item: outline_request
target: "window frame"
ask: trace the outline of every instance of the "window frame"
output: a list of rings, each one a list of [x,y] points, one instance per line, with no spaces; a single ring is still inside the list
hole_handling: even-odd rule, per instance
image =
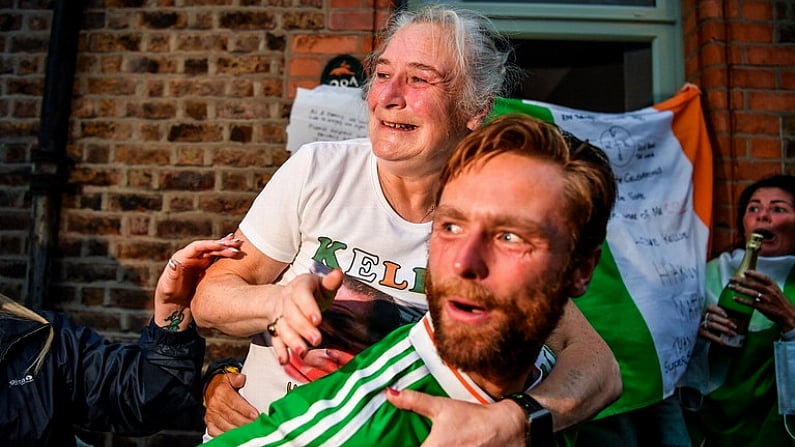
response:
[[[501,2],[451,1],[446,2],[483,13],[491,19],[497,31],[510,38],[523,39],[567,40],[589,40],[649,43],[651,48],[652,96],[655,104],[672,96],[684,85],[684,52],[681,18],[681,2],[674,0],[656,0],[656,6],[650,7],[578,4],[572,4]],[[431,0],[406,0],[409,9],[415,9],[425,4],[439,3]]]

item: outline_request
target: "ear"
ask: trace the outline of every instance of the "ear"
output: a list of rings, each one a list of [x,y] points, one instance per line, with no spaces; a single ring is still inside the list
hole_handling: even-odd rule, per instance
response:
[[[474,116],[467,121],[467,128],[471,131],[475,130],[482,126],[488,114],[491,109],[492,102],[485,107],[481,110]]]
[[[584,257],[579,266],[575,267],[572,272],[572,280],[569,286],[568,293],[570,297],[575,298],[581,296],[585,293],[592,278],[593,272],[601,256],[602,249],[601,245],[592,251],[590,255]]]

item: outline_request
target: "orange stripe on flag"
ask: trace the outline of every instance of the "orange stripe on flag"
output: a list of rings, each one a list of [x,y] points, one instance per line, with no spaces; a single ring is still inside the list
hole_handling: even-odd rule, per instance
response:
[[[711,145],[709,139],[700,102],[700,89],[693,84],[688,83],[674,97],[653,106],[657,110],[674,112],[674,119],[672,125],[672,131],[680,144],[693,167],[693,191],[694,209],[697,215],[707,228],[711,228],[712,215],[713,170]]]

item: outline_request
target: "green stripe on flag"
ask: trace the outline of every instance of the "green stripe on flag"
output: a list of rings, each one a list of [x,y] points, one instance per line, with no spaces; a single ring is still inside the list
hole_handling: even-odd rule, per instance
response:
[[[526,103],[518,99],[498,97],[495,101],[495,104],[492,112],[487,119],[487,122],[494,118],[501,115],[514,113],[523,114],[527,114],[547,122],[553,123],[554,119],[550,110],[546,108]]]
[[[593,278],[585,295],[574,299],[575,303],[599,333],[616,352],[622,375],[624,389],[622,396],[615,402],[598,414],[597,419],[643,407],[659,401],[663,393],[660,363],[657,357],[652,337],[635,303],[621,280],[621,276],[608,244],[604,242],[600,260],[594,272]]]

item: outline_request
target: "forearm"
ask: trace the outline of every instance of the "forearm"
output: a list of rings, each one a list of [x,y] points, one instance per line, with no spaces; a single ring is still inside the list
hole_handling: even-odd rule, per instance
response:
[[[567,346],[565,355],[559,355],[558,360],[550,375],[529,392],[538,402],[550,410],[553,416],[554,431],[558,432],[589,419],[618,398],[622,391],[622,383],[618,364],[610,348],[603,341],[593,346],[588,346],[584,344]]]
[[[608,345],[588,321],[572,300],[568,302],[563,316],[546,342],[557,356],[555,366],[548,377],[531,390],[530,394],[541,404],[550,410],[553,416],[554,430],[560,431],[587,420],[618,398],[621,394],[623,387],[618,363]]]
[[[228,335],[243,337],[248,337],[265,331],[267,326],[279,316],[274,304],[273,295],[277,292],[274,285],[269,284],[259,285],[252,285],[233,275],[205,277],[198,286],[192,305],[193,314],[198,326],[216,329]]]

